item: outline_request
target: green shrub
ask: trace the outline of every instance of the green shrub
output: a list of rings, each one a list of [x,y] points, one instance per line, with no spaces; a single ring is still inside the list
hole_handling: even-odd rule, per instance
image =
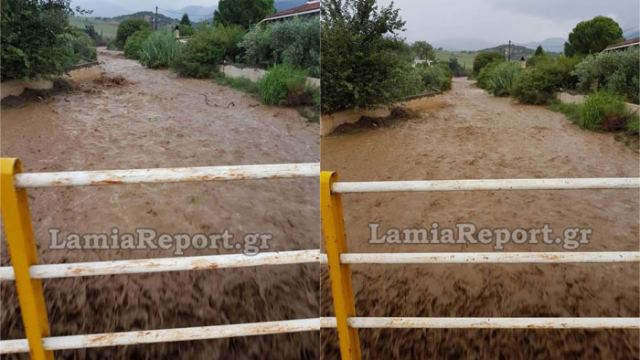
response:
[[[404,66],[399,67],[394,70],[393,81],[397,85],[393,90],[393,99],[401,99],[422,93],[425,91],[425,86],[423,80],[423,70],[420,68],[411,66],[409,63]]]
[[[49,77],[62,74],[74,61],[73,47],[70,43],[72,39],[72,31],[67,20],[73,13],[70,7],[70,1],[66,0],[38,1],[18,1],[2,0],[1,5],[0,42],[1,62],[1,77],[2,81],[13,79]]]
[[[306,86],[306,73],[302,70],[295,69],[289,65],[283,64],[272,67],[258,83],[260,91],[260,96],[263,103],[271,105],[298,105],[311,102],[307,97],[309,97]]]
[[[172,33],[162,31],[158,31],[152,33],[145,39],[139,52],[139,61],[145,66],[151,68],[162,68],[170,66],[174,61],[179,51],[178,44]]]
[[[485,67],[490,64],[497,61],[504,61],[504,56],[498,53],[492,52],[482,52],[477,55],[474,60],[473,65],[473,75],[475,76],[479,75],[480,71]]]
[[[638,136],[640,133],[640,114],[636,113],[631,115],[626,127],[627,132],[631,134],[632,135]]]
[[[311,76],[319,76],[320,44],[320,28],[319,19],[315,18],[308,20],[294,19],[294,20],[254,26],[243,38],[239,45],[245,52],[244,59],[249,65],[260,66],[266,66],[284,63],[294,67],[307,69]]]
[[[74,58],[74,64],[80,62],[89,62],[97,60],[97,52],[94,40],[89,37],[85,32],[81,31],[74,31],[70,36],[69,40],[73,50]]]
[[[580,120],[581,115],[583,106],[581,104],[571,103],[565,103],[555,100],[557,101],[553,101],[549,107],[553,111],[562,112],[572,123],[577,124]]]
[[[420,69],[419,74],[421,76],[423,87],[428,90],[443,91],[449,90],[451,86],[452,73],[447,64],[436,64],[431,66],[418,65],[417,68]]]
[[[588,96],[583,105],[578,123],[581,127],[592,130],[615,131],[624,129],[630,116],[622,97],[606,91],[600,91]]]
[[[512,87],[512,95],[522,103],[529,104],[547,104],[556,97],[555,95],[562,82],[563,74],[560,68],[554,65],[544,66],[540,64],[537,66],[525,69],[516,79]]]
[[[485,67],[481,72],[480,77],[483,77],[482,84],[487,91],[493,95],[498,96],[508,96],[511,94],[513,85],[517,78],[521,74],[521,69],[519,64],[515,62],[499,62],[492,66]]]
[[[237,45],[244,33],[243,29],[235,25],[225,26],[220,25],[216,26],[203,25],[197,28],[194,34],[183,48],[172,67],[181,75],[199,78],[212,76],[217,70],[217,66],[222,63],[225,59],[233,60],[239,52]]]
[[[125,57],[133,59],[138,59],[140,56],[140,52],[143,46],[144,41],[151,35],[151,30],[141,30],[137,31],[129,37],[126,41],[124,48],[124,53]]]
[[[639,95],[640,83],[640,50],[636,47],[625,51],[602,53],[589,56],[576,66],[574,73],[579,79],[577,86],[581,91],[607,90],[622,96],[628,101],[636,103],[640,103]]]
[[[129,36],[140,30],[151,30],[150,24],[146,21],[141,19],[128,19],[121,22],[118,26],[114,45],[119,49],[123,49]]]
[[[249,79],[243,77],[235,78],[226,76],[221,73],[216,73],[213,77],[214,81],[220,85],[229,86],[235,89],[252,94],[259,94],[260,89],[258,83],[254,82]]]

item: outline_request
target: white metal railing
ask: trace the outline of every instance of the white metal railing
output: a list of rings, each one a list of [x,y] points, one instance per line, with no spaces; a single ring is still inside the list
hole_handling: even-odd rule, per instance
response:
[[[249,336],[298,332],[315,331],[320,330],[320,318],[304,319],[266,322],[182,328],[123,332],[83,335],[61,336],[43,338],[43,345],[46,350],[50,351],[127,345],[214,339],[244,336]],[[20,353],[30,351],[26,338],[17,340],[5,340],[0,342],[0,354]]]
[[[321,177],[321,203],[324,233],[327,255],[320,260],[329,263],[329,275],[331,280],[335,318],[321,318],[321,328],[337,328],[342,360],[360,359],[361,355],[358,332],[352,329],[369,328],[430,328],[449,329],[453,328],[516,329],[640,329],[640,317],[595,317],[535,318],[528,317],[454,318],[430,317],[357,317],[351,281],[350,265],[367,264],[486,264],[490,263],[511,264],[538,263],[617,263],[640,262],[640,251],[568,252],[519,252],[393,253],[349,253],[346,244],[341,194],[353,193],[392,192],[483,191],[516,190],[573,190],[596,189],[640,189],[640,178],[572,178],[550,179],[496,179],[472,180],[394,181],[356,182],[338,182],[334,172],[322,172]]]
[[[336,193],[396,192],[423,192],[446,191],[513,190],[558,190],[581,189],[623,189],[640,187],[640,178],[560,178],[556,179],[494,179],[472,180],[442,180],[420,181],[385,181],[363,182],[337,182],[332,184],[332,191]]]
[[[259,253],[255,255],[234,254],[185,257],[176,257],[122,260],[53,264],[34,265],[30,267],[30,274],[32,279],[45,279],[113,275],[202,270],[248,267],[271,265],[286,265],[308,263],[319,263],[320,250],[300,250],[298,251],[290,251]],[[0,267],[0,281],[15,280],[15,275],[12,267]]]
[[[304,163],[178,168],[58,172],[42,173],[16,173],[12,176],[14,188],[26,188],[72,186],[91,186],[154,183],[223,181],[318,177],[320,170],[319,163]],[[29,278],[34,280],[89,276],[147,273],[245,267],[253,266],[319,263],[322,257],[319,249],[260,253],[253,255],[236,254],[104,261],[57,264],[37,264],[22,268],[28,270]],[[181,341],[311,331],[320,330],[320,318],[211,326],[82,335],[43,337],[41,343],[35,342],[45,351],[94,347]],[[0,340],[0,354],[30,352],[29,340],[25,339]],[[16,275],[13,267],[0,267],[0,281],[16,281]],[[16,208],[26,206],[26,197],[18,197]],[[28,221],[29,228],[31,220],[27,211],[26,218],[11,221]],[[34,241],[27,236],[17,241]],[[3,174],[12,170],[3,167]],[[23,236],[25,231],[19,230],[19,235]],[[30,255],[19,253],[21,257]]]
[[[248,180],[305,177],[318,177],[320,167],[318,163],[302,163],[298,164],[272,164],[228,166],[143,169],[119,170],[91,171],[75,171],[40,173],[20,173],[15,175],[15,183],[18,188],[73,186],[111,185],[120,184],[159,183],[234,180]]]

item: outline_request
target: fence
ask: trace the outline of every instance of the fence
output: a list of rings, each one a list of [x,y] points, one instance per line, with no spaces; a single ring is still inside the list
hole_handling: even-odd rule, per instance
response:
[[[55,350],[220,338],[311,331],[320,330],[320,318],[185,328],[51,337],[41,283],[42,279],[157,272],[179,271],[309,263],[319,263],[321,256],[319,249],[262,253],[253,256],[239,255],[222,255],[187,257],[56,264],[38,264],[38,259],[27,198],[26,188],[66,186],[79,186],[206,181],[226,181],[256,179],[276,179],[300,177],[317,177],[319,173],[319,163],[299,164],[255,165],[185,168],[63,172],[49,173],[22,173],[19,160],[11,158],[2,158],[0,164],[1,206],[3,221],[12,267],[0,267],[0,281],[15,281],[25,331],[26,339],[0,341],[0,354],[30,352],[31,359],[52,359]]]
[[[409,253],[365,254],[347,253],[341,194],[358,192],[520,190],[611,189],[640,188],[640,178],[532,179],[369,182],[338,182],[336,173],[319,171],[319,164],[289,164],[157,169],[39,173],[22,173],[18,159],[2,158],[0,163],[1,207],[12,267],[0,267],[0,281],[15,281],[25,330],[26,339],[0,340],[0,354],[30,352],[32,359],[52,359],[55,350],[222,338],[308,331],[315,331],[321,328],[337,328],[342,359],[360,359],[360,348],[357,328],[551,328],[555,329],[640,328],[640,318],[429,318],[356,317],[351,280],[350,264],[427,264],[617,262],[640,262],[640,251],[613,252],[443,253]],[[37,187],[117,185],[123,184],[292,178],[297,177],[316,177],[320,173],[322,222],[327,255],[321,254],[319,249],[262,253],[253,256],[237,255],[223,255],[56,264],[39,264],[25,189]],[[183,271],[254,266],[297,264],[303,263],[326,263],[329,267],[335,317],[328,317],[255,323],[65,336],[49,336],[49,327],[41,283],[43,279],[175,271]]]
[[[450,318],[428,317],[423,318],[397,317],[357,317],[351,281],[350,264],[458,264],[481,263],[574,263],[597,262],[640,262],[640,251],[600,252],[540,252],[462,253],[349,253],[346,244],[341,193],[459,191],[500,190],[555,190],[578,189],[623,189],[640,188],[640,178],[532,179],[409,181],[359,182],[338,182],[336,173],[322,171],[320,180],[322,221],[335,318],[321,318],[321,326],[328,328],[337,328],[340,352],[343,360],[360,359],[361,353],[357,329],[364,328],[470,328],[509,329],[525,328],[548,329],[596,329],[601,328],[640,329],[640,318],[464,318]]]

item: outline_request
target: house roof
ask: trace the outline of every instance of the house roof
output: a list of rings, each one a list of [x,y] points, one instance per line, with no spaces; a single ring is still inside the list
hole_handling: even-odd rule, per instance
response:
[[[261,22],[291,17],[305,14],[320,13],[320,0],[317,1],[309,1],[305,4],[278,12],[262,20]]]
[[[612,50],[624,48],[636,45],[640,45],[640,37],[636,37],[636,38],[629,39],[623,42],[616,44],[611,45],[604,49],[603,51],[607,51]]]

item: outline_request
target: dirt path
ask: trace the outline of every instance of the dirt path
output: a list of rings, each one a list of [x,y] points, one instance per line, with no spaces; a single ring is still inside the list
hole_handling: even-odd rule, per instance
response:
[[[318,124],[308,124],[294,109],[262,106],[250,96],[205,80],[183,79],[166,70],[149,70],[112,52],[102,51],[99,56],[108,77],[124,76],[131,84],[109,86],[96,84],[40,102],[2,109],[2,155],[20,157],[26,171],[83,170],[274,163],[319,162]],[[48,228],[59,228],[62,233],[104,233],[116,226],[122,233],[145,227],[168,233],[216,233],[227,229],[238,237],[250,232],[272,233],[271,251],[317,248],[319,240],[318,184],[312,179],[293,179],[243,182],[143,185],[112,187],[37,189],[29,192],[41,260],[46,263],[168,256],[173,256],[172,251],[64,251],[47,249],[49,241]],[[196,326],[317,317],[318,285],[317,266],[286,266],[146,275],[102,277],[45,281],[45,292],[53,335],[59,335]],[[134,358],[138,359],[213,358],[260,358],[265,352],[291,358],[317,358],[318,333],[297,334],[59,352],[59,358]],[[2,339],[23,338],[13,284],[2,286]],[[198,250],[187,255],[217,254],[218,250]],[[9,264],[3,239],[3,265]]]
[[[563,116],[542,107],[519,105],[509,99],[491,97],[465,79],[454,79],[453,90],[441,96],[412,102],[410,107],[422,111],[425,116],[400,123],[393,127],[345,135],[323,138],[321,152],[323,169],[338,171],[342,180],[392,180],[502,178],[605,177],[639,176],[638,154],[611,136],[582,130],[568,122]],[[354,266],[354,284],[359,316],[456,316],[460,317],[595,316],[637,317],[639,313],[639,268],[637,264],[584,264],[580,265],[523,265],[383,266]],[[370,245],[368,223],[377,222],[383,231],[389,228],[428,227],[435,221],[443,228],[470,222],[481,228],[533,228],[548,224],[557,232],[569,227],[586,227],[594,229],[590,244],[579,247],[580,251],[639,250],[639,192],[635,190],[470,192],[418,194],[346,194],[343,199],[349,249],[358,252],[465,251],[495,251],[492,245]],[[372,330],[360,332],[365,358],[639,358],[638,331],[444,330]],[[510,245],[504,251],[563,251],[559,245]],[[324,354],[336,355],[334,331],[322,331]],[[331,313],[329,291],[323,286],[323,316]]]

